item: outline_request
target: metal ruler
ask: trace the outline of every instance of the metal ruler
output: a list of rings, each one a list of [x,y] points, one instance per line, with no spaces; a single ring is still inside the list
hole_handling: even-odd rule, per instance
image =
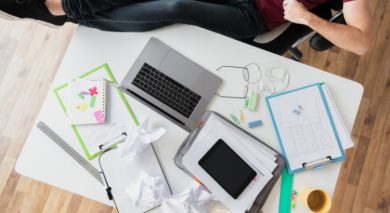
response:
[[[38,128],[44,133],[54,142],[59,146],[68,154],[79,164],[86,170],[96,179],[101,183],[104,185],[103,182],[101,175],[101,172],[99,171],[83,157],[77,152],[65,141],[44,123],[41,120],[37,125]]]

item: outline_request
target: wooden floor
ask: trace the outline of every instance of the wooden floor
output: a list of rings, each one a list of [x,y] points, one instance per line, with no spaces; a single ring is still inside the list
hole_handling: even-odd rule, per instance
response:
[[[17,174],[14,169],[15,163],[48,91],[74,30],[74,25],[68,25],[59,29],[52,29],[30,22],[21,22],[17,23],[0,20],[0,212],[116,212],[112,208]],[[301,48],[305,54],[302,62],[356,81],[364,85],[364,95],[353,130],[353,135],[356,144],[355,148],[347,151],[347,159],[343,164],[333,198],[332,212],[363,212],[367,213],[376,212],[385,212],[390,213],[390,40],[390,0],[370,0],[371,7],[374,15],[374,38],[369,52],[363,58],[335,48],[329,51],[319,53],[309,49],[306,43]]]

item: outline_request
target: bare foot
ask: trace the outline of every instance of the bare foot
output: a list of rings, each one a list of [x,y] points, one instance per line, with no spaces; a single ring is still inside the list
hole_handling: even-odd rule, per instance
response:
[[[62,7],[61,0],[46,0],[45,3],[50,13],[55,16],[61,16],[65,15],[65,12]]]

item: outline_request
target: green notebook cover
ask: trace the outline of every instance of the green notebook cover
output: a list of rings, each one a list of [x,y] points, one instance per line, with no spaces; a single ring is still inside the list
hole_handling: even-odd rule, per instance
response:
[[[71,125],[71,127],[77,138],[82,148],[85,155],[88,160],[91,160],[97,157],[101,154],[101,152],[91,153],[88,149],[76,126],[77,125]],[[109,68],[107,64],[104,64],[100,66],[79,76],[78,79],[83,79],[99,71],[105,71],[109,77],[111,79],[107,79],[114,83],[118,83],[117,82],[113,74]],[[139,123],[128,102],[125,97],[123,93],[120,89],[116,88],[117,93],[131,117],[137,127]],[[69,83],[65,83],[53,89],[53,91],[61,107],[66,116],[67,116],[67,110],[62,98],[59,93],[60,91],[69,86]]]

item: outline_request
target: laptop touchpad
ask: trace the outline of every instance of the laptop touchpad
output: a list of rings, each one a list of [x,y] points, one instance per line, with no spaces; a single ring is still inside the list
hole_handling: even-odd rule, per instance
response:
[[[157,69],[183,85],[190,88],[199,77],[200,77],[201,73],[201,68],[198,66],[193,62],[181,55],[173,51],[170,51],[167,56],[163,60]]]

